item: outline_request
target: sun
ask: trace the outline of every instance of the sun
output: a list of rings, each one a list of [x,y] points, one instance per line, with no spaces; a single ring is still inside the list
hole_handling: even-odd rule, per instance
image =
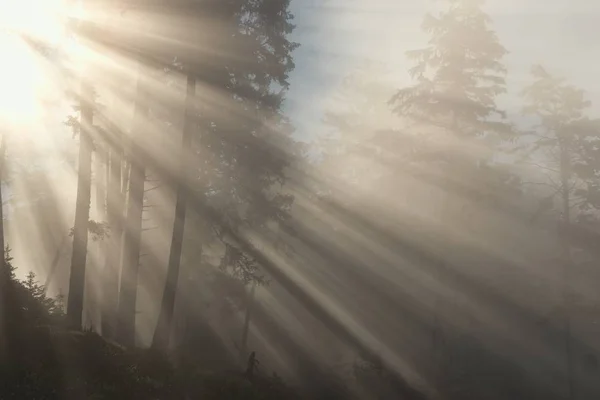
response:
[[[5,31],[10,31],[43,39],[51,42],[60,39],[64,32],[64,20],[66,8],[66,0],[0,0],[0,28]]]
[[[65,0],[0,0],[0,46],[3,56],[3,61],[0,65],[0,126],[28,123],[38,118],[43,110],[43,99],[50,91],[51,75],[48,70],[49,67],[24,39],[32,39],[50,46],[57,45],[64,36]]]

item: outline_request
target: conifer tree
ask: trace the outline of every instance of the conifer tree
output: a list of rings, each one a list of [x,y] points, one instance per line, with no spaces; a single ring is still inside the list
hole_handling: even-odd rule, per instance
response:
[[[422,30],[430,36],[429,43],[425,48],[409,51],[406,55],[415,62],[409,73],[415,83],[398,91],[389,102],[398,115],[408,120],[410,134],[417,138],[418,145],[413,150],[413,159],[420,167],[419,179],[426,179],[444,192],[441,221],[448,226],[457,226],[456,218],[461,218],[462,203],[466,201],[477,201],[485,203],[505,185],[503,179],[498,180],[493,168],[488,168],[499,141],[512,138],[514,129],[505,121],[505,114],[496,104],[497,97],[505,92],[505,79],[506,69],[501,60],[508,52],[499,42],[496,34],[490,27],[490,17],[482,10],[484,0],[447,0],[448,8],[439,13],[426,15],[422,25]],[[437,378],[445,379],[442,363],[447,360],[448,351],[441,307],[451,299],[436,291],[432,312],[434,367]],[[443,286],[445,282],[443,271],[439,270],[436,278]]]
[[[291,137],[292,130],[289,122],[282,112],[283,101],[288,85],[288,74],[294,68],[291,53],[297,46],[287,38],[293,28],[288,1],[261,0],[257,1],[236,0],[229,2],[214,2],[200,3],[187,13],[200,17],[210,16],[210,23],[216,27],[209,32],[194,36],[199,52],[176,54],[185,74],[194,77],[199,87],[207,88],[196,95],[196,111],[186,117],[190,124],[189,152],[195,155],[187,164],[188,173],[195,178],[189,185],[187,196],[194,194],[195,215],[189,212],[186,218],[200,218],[201,224],[188,224],[185,236],[192,237],[196,246],[226,245],[236,246],[226,232],[243,227],[264,233],[269,221],[280,221],[288,219],[292,198],[278,190],[285,180],[285,168],[296,147]],[[172,294],[176,291],[177,274],[172,273],[165,289],[167,303],[161,306],[162,315],[173,313]],[[162,316],[155,335],[157,345],[164,348],[169,334],[158,332],[170,330],[168,318]],[[207,214],[217,212],[228,227],[209,221]],[[182,249],[173,248],[173,261]],[[174,237],[173,244],[180,245],[181,241]],[[169,269],[173,270],[177,263],[171,263]]]
[[[512,138],[513,129],[505,120],[505,113],[496,106],[496,97],[505,92],[505,68],[501,60],[508,52],[499,42],[495,32],[489,27],[490,17],[482,10],[483,0],[448,0],[449,6],[447,10],[436,15],[428,14],[423,21],[422,28],[430,37],[428,46],[422,49],[410,51],[406,55],[416,63],[409,72],[415,83],[398,91],[390,101],[395,112],[414,123],[411,130],[422,138],[418,152],[420,160],[425,161],[436,177],[436,183],[446,191],[463,196],[476,194],[476,185],[468,185],[478,166],[489,161],[498,139]]]
[[[564,340],[566,359],[566,370],[569,398],[574,398],[576,391],[574,376],[574,368],[571,313],[574,306],[572,286],[574,262],[572,252],[574,244],[574,224],[583,217],[590,216],[589,211],[598,211],[598,173],[599,159],[595,143],[600,139],[600,124],[587,118],[586,111],[591,105],[584,91],[567,83],[564,79],[552,75],[543,66],[535,65],[531,71],[534,81],[522,91],[526,101],[524,113],[538,117],[539,125],[531,135],[533,140],[528,142],[525,160],[535,159],[536,165],[543,164],[546,177],[543,182],[551,187],[552,192],[542,204],[544,212],[554,210],[556,205],[559,213],[557,235],[560,246],[560,261],[562,268],[561,281],[563,298],[562,316],[564,325]]]
[[[94,110],[93,105],[93,90],[88,81],[83,81],[80,100],[81,121],[78,131],[80,138],[77,191],[77,196],[73,234],[73,241],[67,309],[67,316],[70,323],[74,328],[81,329],[84,299],[85,275],[87,257],[88,231],[91,195],[92,161],[92,153],[93,149],[92,136]]]

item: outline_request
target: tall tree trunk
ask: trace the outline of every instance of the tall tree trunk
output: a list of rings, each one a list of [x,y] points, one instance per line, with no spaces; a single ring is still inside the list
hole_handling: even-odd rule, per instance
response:
[[[559,239],[561,243],[563,276],[564,326],[566,362],[568,389],[568,393],[569,399],[575,399],[575,386],[574,379],[572,338],[570,290],[570,270],[572,266],[572,262],[570,240],[570,227],[571,223],[570,208],[570,189],[571,169],[570,150],[567,142],[564,138],[559,140],[561,187],[562,204],[563,208],[562,213],[562,229],[559,230]]]
[[[48,289],[56,273],[63,249],[67,243],[68,235],[64,235],[62,239],[55,251],[55,254],[50,266],[47,277],[45,282],[44,287],[45,294],[47,294]]]
[[[119,285],[119,267],[122,255],[123,221],[123,208],[124,206],[123,195],[121,188],[122,176],[122,147],[111,149],[108,170],[107,201],[107,216],[110,229],[110,234],[103,276],[102,333],[106,337],[114,339],[116,331],[116,320],[118,303]],[[115,147],[120,146],[120,136]]]
[[[95,171],[96,201],[96,219],[99,221],[104,221],[106,217],[106,170],[108,162],[108,156],[106,147],[98,143],[96,144]]]
[[[88,267],[86,282],[85,297],[85,307],[86,319],[92,327],[101,326],[102,322],[102,286],[98,284],[102,279],[102,268],[106,250],[106,241],[104,238],[95,242],[93,246],[93,262]],[[100,223],[106,220],[106,176],[105,172],[107,160],[107,156],[105,142],[100,137],[96,137],[96,141],[94,144],[93,177],[95,192],[95,211],[93,219]]]
[[[126,199],[127,195],[129,184],[131,164],[126,160],[128,159],[123,158],[122,161],[122,167],[121,172],[122,176],[121,189],[122,197]]]
[[[121,279],[118,306],[118,315],[117,338],[122,345],[131,347],[135,345],[135,325],[137,290],[139,267],[139,259],[141,244],[142,218],[145,176],[145,167],[144,152],[142,148],[148,115],[148,108],[145,77],[141,67],[141,60],[138,76],[134,122],[134,130],[130,150],[129,187],[122,248]]]
[[[441,289],[448,289],[448,295],[439,290],[434,291],[434,296],[432,308],[432,368],[433,378],[436,383],[440,383],[445,377],[450,349],[448,345],[448,335],[446,323],[448,317],[444,313],[445,306],[454,301],[452,294],[454,288],[450,287],[445,287]],[[440,187],[443,191],[442,196],[443,201],[440,207],[441,211],[439,218],[440,225],[443,232],[447,232],[449,227],[454,223],[453,217],[457,216],[457,205],[458,201],[454,183],[452,179],[460,175],[460,166],[451,157],[443,167],[442,176],[444,181],[440,182]],[[450,127],[445,133],[452,137],[458,135],[460,131],[460,127],[456,113],[452,112]],[[444,284],[443,273],[442,269],[446,268],[445,263],[441,265],[435,265],[436,272],[434,276],[440,284]]]
[[[6,250],[5,246],[4,225],[3,200],[3,187],[2,185],[5,179],[6,175],[6,160],[7,134],[5,131],[2,135],[0,146],[0,245],[2,261],[1,261],[3,266],[6,258],[5,250]]]
[[[256,283],[253,282],[250,291],[248,295],[246,312],[244,322],[241,341],[241,355],[244,360],[247,356],[248,342],[249,329],[251,317],[255,300],[255,293]]]
[[[12,321],[8,322],[6,312],[7,308],[11,303],[10,286],[10,272],[9,267],[6,261],[4,229],[3,196],[3,184],[6,173],[5,168],[6,146],[6,142],[7,133],[3,131],[2,135],[0,153],[0,235],[1,257],[2,255],[0,274],[0,296],[2,302],[0,305],[0,364],[10,363],[11,336],[9,331],[9,327]]]
[[[78,172],[78,181],[74,231],[73,232],[73,241],[67,309],[67,316],[69,323],[73,328],[80,329],[82,325],[86,261],[87,260],[88,229],[91,194],[92,138],[91,134],[93,121],[93,90],[87,82],[83,82],[81,90],[81,121]]]
[[[177,192],[174,223],[170,250],[168,267],[159,316],[153,338],[152,347],[166,352],[169,346],[172,329],[173,318],[183,242],[187,202],[187,189],[188,182],[186,178],[189,166],[187,161],[189,157],[188,153],[191,145],[191,139],[194,128],[194,107],[196,79],[191,73],[187,77],[184,125],[182,135],[181,160],[179,179],[177,187]]]

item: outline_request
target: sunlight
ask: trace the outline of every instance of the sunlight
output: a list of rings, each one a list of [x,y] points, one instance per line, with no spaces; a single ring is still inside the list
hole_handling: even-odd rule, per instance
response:
[[[59,40],[63,33],[64,27],[62,19],[65,14],[65,0],[0,0],[0,28],[3,30],[15,31],[21,34],[26,34],[52,42]]]
[[[36,63],[32,53],[25,44],[13,36],[4,35],[0,37],[0,46],[9,61],[1,64],[0,69],[0,87],[2,87],[0,94],[0,109],[2,114],[3,120],[17,123],[25,119],[35,117],[38,113],[39,109],[38,100],[38,89],[42,83],[43,75],[40,65]]]
[[[30,123],[41,116],[44,108],[44,99],[52,91],[49,87],[52,82],[49,71],[35,51],[24,41],[23,37],[37,41],[52,47],[58,45],[64,36],[64,28],[63,19],[65,8],[65,0],[0,0],[0,45],[6,61],[0,66],[0,114],[4,125],[15,125],[23,128],[25,122]],[[20,129],[19,137],[27,134],[27,129]]]
[[[445,0],[215,1],[0,0],[0,48],[5,58],[0,65],[0,281],[0,399],[88,396],[96,398],[225,399],[234,392],[243,398],[458,400],[469,398],[571,400],[600,398],[600,249],[600,116],[588,103],[600,104],[598,80],[569,71],[594,59],[596,24],[569,10],[551,20],[547,15],[522,15],[526,9],[544,10],[544,0],[507,14],[501,0]],[[546,46],[553,52],[530,51]]]

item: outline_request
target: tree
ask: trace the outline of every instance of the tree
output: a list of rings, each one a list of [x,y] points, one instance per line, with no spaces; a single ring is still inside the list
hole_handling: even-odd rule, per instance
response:
[[[239,309],[245,309],[241,337],[238,349],[242,360],[245,360],[248,354],[248,339],[250,328],[250,324],[255,301],[255,291],[257,286],[263,286],[269,283],[260,268],[260,265],[250,256],[235,246],[225,242],[225,250],[219,266],[219,272],[223,275],[217,275],[217,279],[221,282],[224,295],[228,297],[233,305]],[[250,291],[247,290],[247,286],[250,286]]]
[[[197,37],[199,53],[190,54],[177,53],[185,74],[194,73],[202,89],[197,96],[197,118],[191,150],[195,155],[190,162],[189,174],[198,177],[190,183],[193,208],[187,217],[200,219],[200,223],[188,224],[186,228],[186,242],[194,242],[194,253],[200,247],[213,247],[238,246],[228,233],[230,229],[235,230],[246,227],[263,235],[270,226],[289,217],[292,198],[278,189],[285,180],[285,169],[296,148],[291,136],[292,130],[289,122],[281,110],[288,83],[288,73],[294,68],[290,52],[297,46],[286,38],[293,28],[288,1],[261,0],[257,1],[236,0],[231,2],[200,4],[193,15],[203,17],[211,31]],[[220,215],[219,222],[210,219],[207,215],[214,212]],[[204,57],[204,51],[211,56]]]
[[[6,175],[6,156],[7,138],[7,134],[5,131],[2,135],[0,146],[0,241],[1,251],[2,256],[1,260],[5,260],[4,252],[5,246],[4,219],[3,206],[3,191],[2,184]]]
[[[576,158],[573,163],[573,173],[582,184],[574,191],[574,195],[577,196],[576,203],[578,210],[578,222],[590,222],[590,219],[597,222],[593,214],[600,209],[600,186],[598,178],[600,174],[600,149],[597,144],[600,139],[600,119],[590,119],[585,117],[572,125],[572,131],[575,138],[575,148],[574,150]]]
[[[107,143],[101,136],[100,131],[100,127],[97,128],[97,137],[94,148],[94,154],[93,177],[95,192],[95,221],[109,228],[107,220],[108,149]],[[94,249],[94,264],[88,281],[89,287],[85,290],[89,293],[88,297],[92,314],[91,318],[94,322],[94,315],[100,327],[104,324],[102,319],[103,313],[102,301],[103,303],[102,286],[95,282],[101,282],[103,278],[103,271],[108,253],[109,249],[108,240],[98,240]],[[109,236],[108,231],[106,236]]]
[[[505,91],[505,68],[501,61],[507,52],[499,42],[495,34],[488,26],[490,19],[481,9],[482,0],[449,0],[450,6],[448,10],[436,16],[430,14],[426,16],[422,26],[424,31],[431,36],[428,47],[407,52],[408,57],[415,61],[415,66],[409,71],[416,84],[400,90],[389,100],[395,112],[415,123],[414,127],[426,140],[419,150],[419,156],[431,165],[435,163],[446,172],[443,178],[449,178],[456,189],[458,179],[463,179],[473,166],[489,157],[491,148],[486,148],[484,139],[494,139],[499,134],[505,137],[512,133],[511,126],[504,121],[505,114],[496,106],[496,97]]]
[[[146,160],[143,143],[149,110],[147,84],[147,78],[143,74],[140,61],[136,93],[133,138],[132,136],[129,159],[130,166],[127,204],[124,225],[124,232],[121,269],[121,281],[119,293],[117,334],[118,341],[125,346],[133,346],[135,342],[135,321],[140,250],[141,244],[144,185],[146,174],[145,164]]]
[[[3,190],[3,182],[6,175],[6,164],[5,159],[6,155],[7,135],[5,131],[2,135],[0,153],[0,244],[2,247],[1,254],[2,254],[0,274],[0,294],[2,302],[2,306],[0,306],[0,323],[3,327],[7,326],[8,318],[6,305],[9,304],[10,298],[9,290],[11,283],[11,279],[12,271],[7,260],[7,254],[5,245],[4,226],[3,198],[2,194]],[[7,349],[7,340],[8,338],[3,329],[0,333],[0,362],[4,362],[8,354]]]
[[[122,252],[123,220],[124,216],[124,202],[125,194],[122,188],[123,172],[123,149],[122,144],[123,136],[114,123],[108,123],[107,129],[114,141],[113,145],[108,146],[107,165],[108,174],[106,195],[107,213],[107,220],[110,230],[110,234],[103,274],[102,313],[102,333],[105,337],[114,338],[116,331],[119,285],[119,275]]]
[[[573,262],[572,251],[572,225],[575,220],[574,209],[576,205],[580,205],[580,210],[596,206],[594,195],[598,184],[596,175],[598,160],[593,143],[599,139],[600,130],[598,124],[585,119],[585,111],[592,104],[585,98],[585,92],[548,73],[542,66],[537,65],[532,68],[533,83],[524,89],[523,94],[527,102],[524,110],[526,114],[532,114],[538,117],[540,124],[533,136],[527,152],[528,158],[537,158],[541,160],[547,173],[545,180],[552,190],[545,203],[550,210],[554,207],[554,198],[558,196],[560,211],[559,223],[557,231],[559,243],[561,248],[560,261],[562,265],[562,287],[564,306],[563,312],[566,361],[569,397],[574,398],[575,392],[573,371],[574,367],[571,332],[571,317],[572,299],[571,287]]]
[[[255,298],[256,282],[252,282],[250,290],[246,304],[246,310],[240,345],[240,352],[242,356],[246,355],[248,351],[248,337],[250,328],[250,324]]]
[[[168,349],[171,334],[177,286],[181,259],[186,212],[188,197],[188,179],[185,179],[189,169],[189,156],[188,152],[191,145],[193,130],[195,126],[194,109],[196,85],[195,75],[188,73],[186,85],[185,117],[181,143],[181,154],[180,181],[177,186],[175,214],[166,280],[157,323],[152,343],[153,347],[164,351]]]
[[[229,49],[239,57],[241,61],[224,60],[207,83],[212,83],[212,79],[219,79],[215,83],[224,90],[223,107],[230,112],[224,113],[218,105],[211,104],[205,99],[202,115],[202,145],[212,150],[200,159],[199,167],[207,206],[223,214],[233,227],[243,225],[258,229],[264,228],[268,220],[279,220],[287,218],[292,199],[276,189],[285,181],[285,169],[297,148],[291,137],[292,129],[281,108],[288,85],[288,74],[294,67],[290,53],[297,47],[286,38],[293,28],[289,11],[289,1],[278,2],[264,0],[256,2],[239,1],[237,5],[240,12],[226,29],[240,38],[227,43]],[[227,239],[217,225],[216,236],[219,241]],[[231,75],[224,73],[231,69]]]
[[[81,121],[78,131],[80,140],[78,170],[77,195],[71,264],[67,310],[67,316],[70,323],[74,328],[81,329],[84,297],[85,275],[87,256],[88,230],[91,195],[92,141],[94,91],[88,82],[82,81],[80,104]]]
[[[490,18],[482,9],[483,0],[450,0],[448,9],[436,15],[429,14],[425,17],[422,28],[430,36],[429,45],[422,49],[410,51],[406,55],[416,63],[409,72],[415,84],[398,91],[390,100],[390,104],[398,115],[408,119],[411,133],[419,139],[411,157],[422,168],[416,176],[429,181],[444,191],[444,212],[440,218],[451,226],[449,218],[461,215],[461,202],[487,199],[486,193],[490,182],[489,175],[482,167],[490,164],[491,158],[499,139],[512,138],[513,129],[505,120],[505,114],[496,106],[496,97],[505,91],[505,68],[501,61],[507,52],[499,42],[495,32],[489,28]],[[443,351],[442,316],[440,308],[444,302],[441,294],[437,292],[433,307],[433,341],[434,351]],[[386,132],[389,137],[394,132]]]
[[[241,309],[245,309],[239,350],[243,360],[249,355],[248,340],[256,285],[262,285],[265,281],[260,264],[249,254],[239,247],[237,240],[228,234],[228,229],[248,229],[269,243],[273,243],[272,228],[289,220],[293,197],[281,190],[286,178],[286,167],[301,154],[302,147],[291,138],[292,127],[281,111],[283,99],[288,87],[287,76],[294,66],[290,55],[297,45],[287,38],[293,28],[289,11],[289,1],[277,2],[263,0],[254,4],[249,2],[241,6],[248,13],[250,24],[246,24],[241,19],[233,29],[247,32],[238,43],[232,43],[237,48],[242,48],[246,60],[237,67],[228,96],[231,109],[241,117],[228,121],[219,114],[214,114],[215,128],[208,129],[203,141],[212,151],[205,195],[208,207],[223,215],[229,226],[213,226],[216,240],[224,245],[221,269],[247,287],[239,299]]]

